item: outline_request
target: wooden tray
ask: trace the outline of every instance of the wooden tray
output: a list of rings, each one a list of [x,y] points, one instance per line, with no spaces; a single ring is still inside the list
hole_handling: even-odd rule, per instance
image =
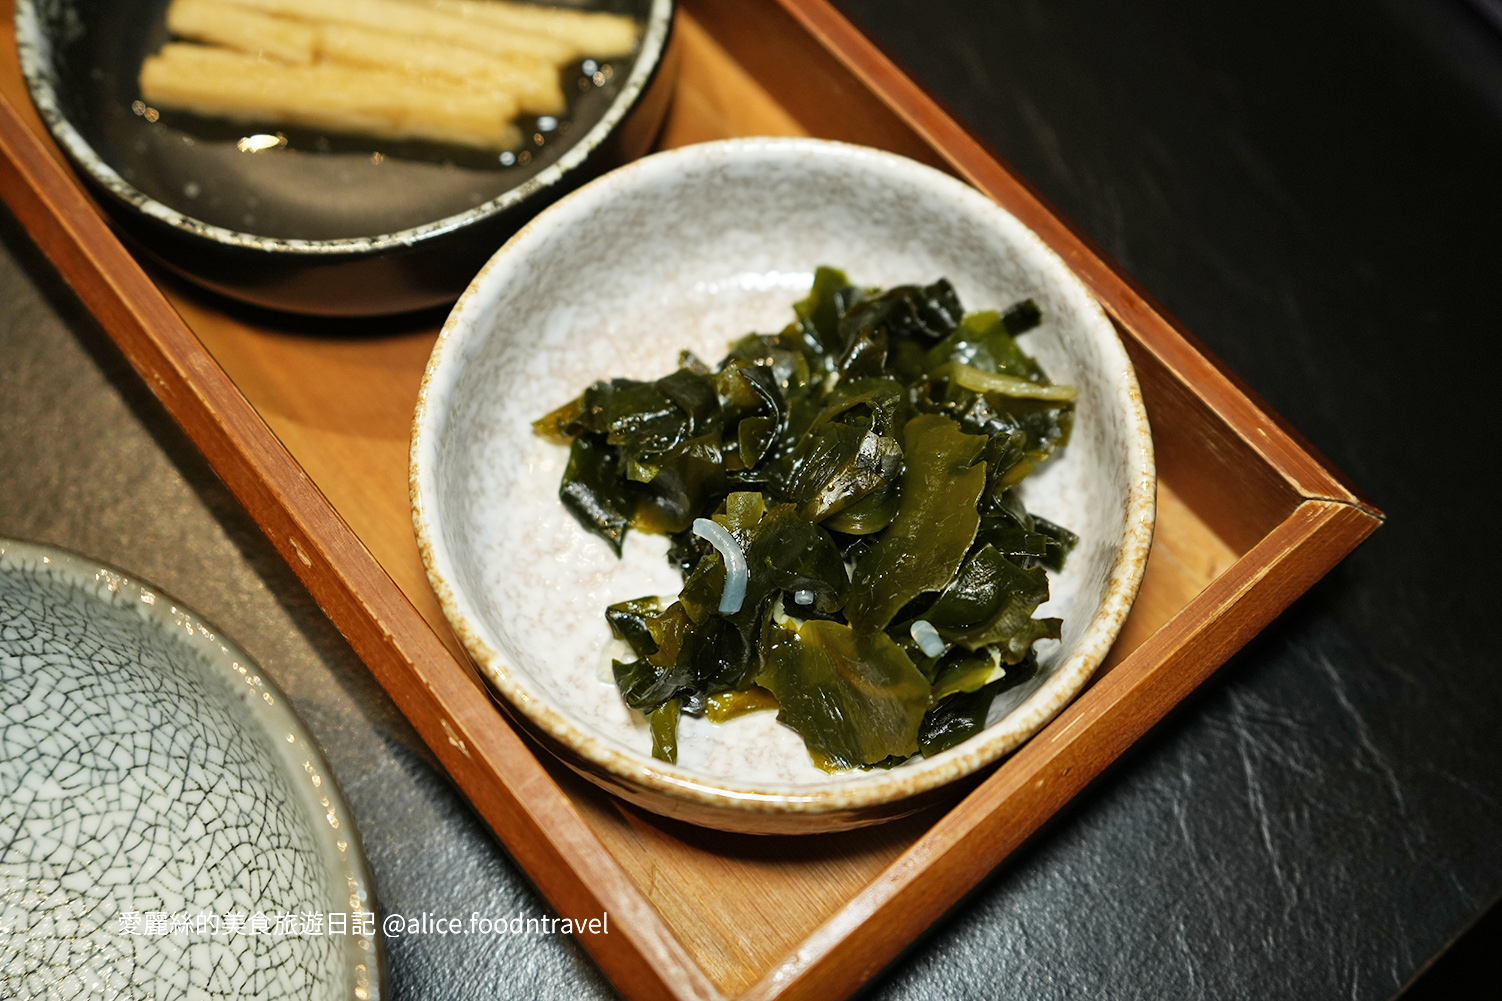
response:
[[[863,832],[799,838],[752,838],[697,830],[642,813],[599,793],[529,745],[504,721],[464,659],[424,579],[410,525],[406,479],[409,422],[436,325],[274,320],[227,306],[144,266],[122,247],[48,139],[26,96],[9,36],[10,0],[0,0],[0,194],[356,649],[474,806],[562,916],[610,915],[610,932],[580,941],[629,999],[835,999],[849,996],[927,928],[1228,657],[1371,532],[1382,519],[1340,476],[1007,168],[981,146],[823,0],[682,0],[675,34],[682,75],[662,146],[740,135],[807,133],[887,148],[947,169],[985,191],[1039,233],[1076,271],[1115,320],[1138,370],[1154,429],[1160,479],[1158,527],[1141,594],[1102,673],[1074,704],[954,805]]]

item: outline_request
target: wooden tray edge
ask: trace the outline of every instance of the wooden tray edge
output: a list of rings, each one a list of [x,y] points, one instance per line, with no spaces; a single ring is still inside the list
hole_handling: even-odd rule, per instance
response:
[[[1297,431],[1055,208],[996,152],[988,147],[922,88],[827,0],[776,0],[780,5],[951,165],[959,175],[1018,217],[1064,259],[1113,317],[1202,398],[1303,497],[1335,500],[1353,504],[1380,518],[1382,514]]]
[[[345,636],[463,789],[478,787],[462,777],[482,768],[495,779],[490,798],[470,801],[560,914],[587,918],[608,911],[615,915],[616,933],[578,939],[616,985],[634,997],[710,1001],[723,998],[513,731],[493,721],[446,713],[445,705],[463,705],[474,686],[431,629],[391,628],[385,623],[422,621],[409,606],[406,615],[389,615],[397,588],[119,241],[76,179],[58,163],[7,100],[0,96],[0,192],[11,211],[130,362]]]
[[[1060,714],[787,958],[741,997],[741,1001],[827,1000],[847,997],[897,957],[1230,657],[1378,527],[1382,520],[1360,505],[1340,500],[1309,499],[1141,647]],[[1108,714],[1115,726],[1102,725]]]
[[[609,976],[632,997],[719,998],[720,994],[509,728],[498,736],[490,718],[445,716],[445,706],[463,706],[473,687],[431,630],[390,632],[395,586],[109,230],[99,213],[5,101],[0,105],[0,191],[27,229],[308,587],[462,786],[472,790],[500,778],[500,788],[475,806],[543,892],[566,915],[616,911],[623,943],[580,940]],[[1024,220],[1062,255],[1125,328],[1214,409],[1307,501],[1229,572],[1176,619],[1194,609],[1204,616],[1179,647],[1186,669],[1155,715],[1131,718],[1124,744],[1085,773],[1066,768],[1037,808],[1000,834],[990,834],[997,801],[1029,790],[995,783],[1013,770],[1010,761],[747,995],[758,998],[845,996],[874,974],[1233,652],[1376,527],[1381,517],[1295,433],[1009,169],[919,88],[825,0],[778,0],[779,4],[972,183]],[[940,859],[980,836],[984,848],[934,881],[922,878]],[[1079,721],[1081,700],[1027,746],[1033,746],[1067,720]],[[1249,594],[1261,602],[1251,616],[1232,617],[1232,607]],[[1319,506],[1318,529],[1283,531],[1309,514]],[[884,930],[880,936],[855,934],[868,919]],[[1291,543],[1264,566],[1275,537]],[[1237,573],[1250,590],[1223,593]],[[1147,659],[1139,650],[1111,675]],[[50,177],[28,152],[41,154],[56,176]],[[1075,746],[1072,742],[1048,753],[1064,756]]]

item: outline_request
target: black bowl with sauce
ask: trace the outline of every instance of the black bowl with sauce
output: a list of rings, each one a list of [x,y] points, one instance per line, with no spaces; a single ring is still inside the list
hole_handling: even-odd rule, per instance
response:
[[[570,103],[565,115],[518,118],[527,141],[521,150],[491,153],[434,143],[387,141],[286,128],[253,127],[150,108],[140,98],[137,77],[142,60],[166,41],[165,0],[17,0],[16,36],[23,73],[40,116],[121,231],[138,247],[173,270],[214,291],[262,307],[304,314],[366,316],[409,311],[452,302],[501,243],[546,205],[594,177],[647,151],[664,117],[674,76],[669,55],[673,0],[552,0],[554,6],[630,14],[642,28],[634,54],[606,62],[584,61],[565,69],[562,82]]]

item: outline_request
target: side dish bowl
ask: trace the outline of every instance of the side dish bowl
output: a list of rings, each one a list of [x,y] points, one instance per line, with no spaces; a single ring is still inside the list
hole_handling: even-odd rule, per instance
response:
[[[149,108],[141,99],[137,78],[143,59],[167,42],[166,0],[59,1],[17,0],[15,22],[19,60],[33,101],[54,138],[117,225],[140,246],[171,269],[219,293],[267,308],[321,315],[380,315],[451,303],[495,248],[541,208],[604,171],[646,152],[663,120],[673,83],[669,48],[674,0],[567,0],[567,7],[631,15],[641,27],[636,52],[562,82],[574,96],[567,114],[553,119],[524,119],[525,149],[499,154],[255,125],[241,125]]]
[[[429,579],[466,650],[515,719],[584,776],[647,809],[702,825],[755,833],[812,832],[879,822],[917,810],[1019,746],[1078,694],[1104,658],[1137,592],[1153,532],[1155,482],[1151,437],[1134,372],[1111,323],[1063,262],[1009,213],[949,175],[892,154],[815,139],[747,139],[700,145],[651,156],[604,176],[540,214],[490,260],[449,316],[426,371],[416,414],[410,468],[414,525]],[[982,733],[948,751],[894,768],[827,774],[814,766],[800,738],[765,711],[718,724],[686,717],[679,728],[679,764],[654,761],[644,721],[627,709],[610,678],[605,605],[645,594],[675,595],[682,584],[662,537],[629,532],[622,559],[576,523],[556,497],[568,450],[533,433],[531,422],[603,377],[655,378],[672,370],[682,348],[715,359],[742,333],[782,329],[821,263],[843,268],[856,284],[887,287],[948,277],[968,310],[1003,308],[1030,296],[1042,310],[1043,324],[1022,341],[1055,380],[1078,387],[1076,422],[1070,445],[1023,484],[1028,509],[1074,530],[1081,540],[1062,572],[1051,574],[1052,598],[1039,612],[1063,618],[1063,640],[1040,642],[1038,676],[998,696]]]

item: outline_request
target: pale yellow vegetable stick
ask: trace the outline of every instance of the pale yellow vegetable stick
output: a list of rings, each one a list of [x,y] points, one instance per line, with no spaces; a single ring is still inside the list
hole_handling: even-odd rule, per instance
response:
[[[628,16],[601,12],[582,11],[536,4],[506,2],[506,0],[403,0],[439,12],[505,28],[544,36],[572,44],[575,57],[615,58],[630,54],[636,43],[639,30],[634,19]]]
[[[515,97],[522,111],[542,115],[560,115],[566,106],[557,68],[552,63],[533,57],[499,57],[437,41],[402,36],[350,25],[295,21],[263,13],[223,0],[174,0],[168,9],[168,27],[176,34],[198,41],[208,41],[250,54],[262,54],[305,65],[320,58],[391,71],[405,71],[420,77],[436,77],[499,89]]]
[[[502,95],[414,80],[410,76],[325,64],[294,66],[218,48],[174,43],[144,61],[140,76],[142,98],[156,107],[182,110],[249,123],[292,125],[392,139],[418,139],[448,142],[496,150],[514,148],[522,138],[511,120],[517,109],[514,101]]]
[[[515,97],[520,109],[536,115],[558,115],[566,108],[557,68],[550,62],[532,57],[500,57],[432,40],[402,36],[351,25],[295,21],[235,5],[227,0],[174,0],[168,9],[168,25],[175,33],[198,41],[210,41],[246,53],[267,55],[304,65],[321,58],[390,71],[404,71],[420,77],[435,77],[497,89]]]
[[[231,0],[237,5],[275,15],[309,21],[347,24],[409,37],[434,39],[498,55],[529,55],[562,64],[572,58],[574,49],[569,45],[543,36],[518,32],[418,7],[400,0]]]
[[[417,77],[449,79],[476,87],[495,88],[513,96],[522,111],[540,115],[559,115],[566,109],[557,66],[545,60],[525,57],[499,57],[437,41],[407,37],[350,25],[329,24],[320,27],[318,47],[323,57],[333,61],[393,71],[404,71]]]
[[[317,28],[304,22],[281,18],[215,0],[173,0],[167,11],[167,26],[175,36],[225,46],[254,55],[260,54],[290,63],[311,64],[317,56]]]

